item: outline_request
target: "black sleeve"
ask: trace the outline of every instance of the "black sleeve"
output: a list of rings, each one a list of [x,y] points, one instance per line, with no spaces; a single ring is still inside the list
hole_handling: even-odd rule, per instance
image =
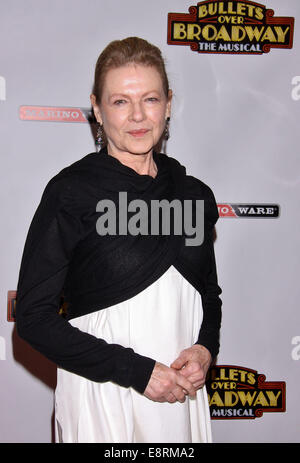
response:
[[[62,188],[61,182],[50,183],[45,191],[31,224],[26,241],[22,259],[17,290],[16,317],[16,325],[19,336],[26,340],[29,344],[59,366],[67,370],[97,382],[113,381],[121,386],[132,387],[142,394],[145,390],[155,364],[155,360],[137,354],[130,348],[126,348],[117,344],[110,344],[74,327],[59,314],[59,308],[61,295],[71,258],[77,244],[82,238],[82,227],[81,222],[76,213],[77,207],[67,187]]]
[[[218,284],[214,250],[213,243],[213,239],[210,238],[211,242],[210,249],[210,258],[209,269],[205,289],[202,295],[203,319],[196,344],[200,344],[206,347],[210,352],[213,358],[216,357],[219,351],[220,344],[219,339],[219,335],[221,323],[221,310],[222,302],[219,296],[222,292]]]
[[[214,226],[218,219],[219,215],[215,199],[212,191],[208,187],[208,196],[205,202],[205,214],[206,228],[205,245],[207,248],[207,270],[206,277],[202,294],[203,318],[198,338],[196,344],[200,344],[206,347],[210,352],[213,358],[216,357],[219,351],[220,343],[219,339],[222,314],[221,312],[222,302],[219,296],[222,292],[222,291],[218,284],[214,246]]]

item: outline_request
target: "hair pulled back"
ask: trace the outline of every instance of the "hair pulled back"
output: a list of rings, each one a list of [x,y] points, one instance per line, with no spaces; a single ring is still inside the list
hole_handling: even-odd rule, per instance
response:
[[[96,64],[94,78],[93,93],[95,96],[97,104],[100,104],[104,82],[107,72],[111,69],[116,68],[130,64],[138,64],[146,66],[151,66],[155,67],[161,76],[164,92],[167,98],[169,93],[169,84],[164,61],[160,49],[147,41],[138,37],[129,37],[122,40],[117,40],[110,42],[102,52],[99,57]]]

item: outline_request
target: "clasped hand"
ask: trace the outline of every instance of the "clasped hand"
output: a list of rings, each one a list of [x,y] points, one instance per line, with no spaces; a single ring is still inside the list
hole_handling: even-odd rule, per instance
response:
[[[174,403],[175,401],[184,402],[187,396],[196,397],[196,391],[202,387],[205,383],[206,374],[212,360],[210,352],[203,346],[196,344],[191,347],[183,350],[177,358],[169,367],[159,362],[156,363],[149,381],[144,393],[145,396],[153,401]]]

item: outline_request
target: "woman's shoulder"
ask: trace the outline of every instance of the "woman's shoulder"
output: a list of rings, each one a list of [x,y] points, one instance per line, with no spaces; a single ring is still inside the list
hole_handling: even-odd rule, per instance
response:
[[[186,184],[188,188],[188,192],[189,191],[195,194],[195,196],[199,196],[199,199],[202,199],[210,201],[215,201],[215,199],[213,191],[210,186],[203,181],[196,177],[191,175],[186,175]]]
[[[84,190],[84,186],[89,184],[89,176],[95,167],[97,162],[98,153],[91,153],[65,167],[61,170],[48,181],[44,190],[42,198],[50,197],[65,198],[79,194],[81,195]]]
[[[192,175],[186,173],[186,167],[183,165],[176,159],[168,156],[169,161],[178,167],[180,167],[184,173],[185,190],[184,197],[186,199],[200,200],[204,200],[204,205],[205,215],[209,220],[214,225],[218,219],[219,215],[216,200],[213,191],[210,186],[200,179]]]
[[[210,186],[200,179],[192,175],[186,173],[186,167],[179,161],[173,157],[163,154],[163,159],[167,158],[170,163],[184,171],[185,177],[185,182],[187,189],[185,190],[194,196],[199,196],[199,199],[214,200],[214,194]]]

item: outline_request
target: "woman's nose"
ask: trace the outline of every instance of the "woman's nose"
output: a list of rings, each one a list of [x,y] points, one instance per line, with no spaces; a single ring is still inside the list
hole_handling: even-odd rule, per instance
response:
[[[132,121],[139,122],[145,119],[145,112],[142,104],[138,102],[132,104],[130,117]]]

